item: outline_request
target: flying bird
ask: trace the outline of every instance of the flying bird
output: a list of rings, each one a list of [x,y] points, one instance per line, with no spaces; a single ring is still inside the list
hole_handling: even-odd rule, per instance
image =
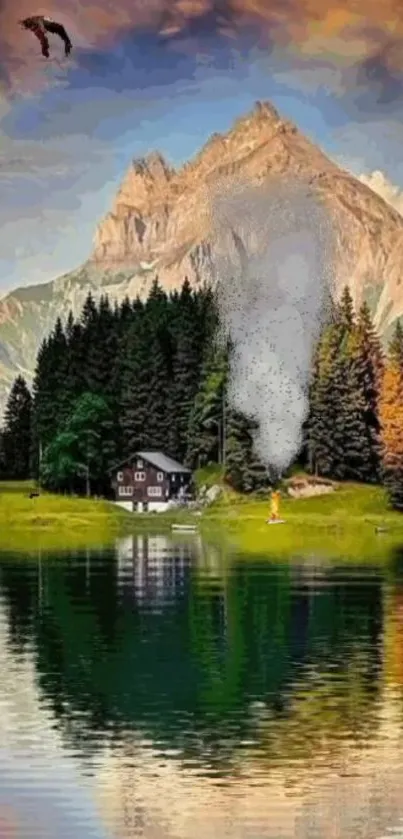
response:
[[[48,17],[37,15],[18,21],[23,28],[32,31],[40,42],[42,54],[45,58],[49,58],[49,41],[46,32],[56,33],[63,41],[65,46],[65,55],[68,56],[72,49],[72,44],[64,26]]]

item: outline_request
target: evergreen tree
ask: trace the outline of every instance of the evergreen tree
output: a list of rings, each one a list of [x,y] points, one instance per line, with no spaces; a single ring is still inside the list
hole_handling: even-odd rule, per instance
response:
[[[188,444],[186,456],[186,463],[192,468],[200,467],[212,463],[223,463],[225,452],[224,438],[225,430],[225,416],[228,409],[226,402],[226,395],[229,367],[228,349],[215,343],[210,349],[201,374],[199,388],[190,414],[188,430]]]
[[[359,480],[370,482],[375,482],[380,479],[381,448],[379,414],[379,403],[384,361],[381,343],[375,331],[367,304],[363,303],[358,314],[357,325],[357,334],[355,362],[357,366],[357,382],[362,394],[363,407],[362,426],[362,452],[361,465],[358,476]]]
[[[322,334],[314,360],[310,396],[310,409],[307,424],[306,439],[309,468],[323,475],[335,478],[375,482],[379,476],[380,448],[380,432],[378,418],[378,403],[380,380],[382,368],[382,354],[380,344],[373,328],[368,307],[364,304],[355,320],[350,292],[346,287],[332,323],[327,325]]]
[[[339,305],[335,310],[336,322],[343,333],[349,333],[355,324],[354,308],[351,293],[348,286],[345,284],[342,294]]]
[[[110,394],[111,368],[116,353],[115,334],[113,327],[113,314],[107,297],[101,296],[98,307],[89,293],[83,311],[83,341],[85,349],[85,387],[88,392],[105,396]]]
[[[117,459],[122,459],[139,449],[159,448],[192,466],[225,461],[227,478],[233,485],[246,491],[267,485],[268,473],[257,457],[253,442],[257,429],[250,419],[229,408],[226,397],[229,360],[228,350],[214,341],[218,319],[213,293],[209,290],[193,292],[188,282],[168,297],[155,280],[146,302],[124,300],[122,304],[111,307],[106,296],[100,299],[99,306],[89,294],[78,323],[70,312],[64,333],[60,320],[38,354],[34,385],[33,438],[36,457],[40,446],[47,449],[47,466],[53,461],[55,475],[69,487],[77,482],[75,452],[68,423],[79,399],[86,393],[103,399],[107,405],[111,424],[106,437]],[[340,479],[375,480],[379,458],[379,428],[377,417],[382,358],[367,307],[363,307],[356,319],[349,289],[345,288],[323,331],[314,360],[310,396],[310,410],[305,426],[305,446],[310,469]],[[93,487],[99,486],[99,477],[91,477]]]
[[[5,471],[8,478],[16,480],[24,480],[29,478],[30,474],[31,434],[32,410],[32,397],[24,379],[20,374],[14,381],[7,403],[5,414],[5,423],[3,439]]]
[[[324,476],[340,476],[343,464],[344,424],[341,410],[344,372],[342,361],[342,347],[345,334],[338,320],[325,328],[319,342],[315,356],[313,376],[310,389],[310,415],[307,424],[307,441],[308,461],[311,471]]]
[[[69,414],[71,407],[71,402],[68,394],[66,390],[66,380],[68,373],[68,359],[66,335],[62,325],[61,319],[57,318],[54,330],[50,338],[50,362],[52,369],[50,397],[51,402],[51,392],[55,401],[55,407],[52,412],[52,420],[54,429],[57,430],[63,423]]]
[[[73,404],[85,390],[85,380],[84,376],[86,359],[85,358],[83,343],[83,330],[81,324],[76,322],[70,310],[66,326],[66,337],[67,371],[65,381],[65,388],[69,405],[70,412]]]
[[[67,340],[59,317],[53,331],[47,340],[44,340],[38,353],[33,385],[33,429],[31,462],[33,471],[37,476],[41,454],[53,438],[66,419],[71,408],[71,402],[66,387],[66,382],[68,374]]]
[[[87,334],[91,329],[96,327],[98,318],[98,312],[96,304],[93,295],[89,292],[83,306],[81,320],[83,328]]]
[[[137,450],[148,449],[148,415],[150,370],[151,364],[150,353],[147,343],[147,325],[144,310],[137,308],[137,310],[124,341],[122,348],[121,399],[120,424],[124,446],[124,457],[128,457]]]
[[[158,450],[166,450],[172,418],[170,411],[170,404],[172,369],[172,342],[170,328],[170,318],[171,314],[167,296],[155,280],[151,289],[145,308],[145,321],[149,355],[148,368],[149,373],[148,394],[146,409],[147,420],[146,429],[148,448]]]
[[[228,483],[236,490],[240,492],[249,493],[269,486],[270,482],[269,473],[256,454],[253,436],[258,429],[257,423],[238,412],[230,409],[228,413],[225,452],[225,477]]]
[[[98,352],[97,387],[93,388],[92,392],[97,393],[106,400],[113,417],[114,437],[118,437],[118,426],[121,378],[120,351],[120,341],[121,327],[120,318],[116,318],[107,297],[102,297],[99,306],[98,328],[96,337]]]
[[[173,456],[182,461],[186,454],[188,446],[188,433],[190,416],[200,383],[201,366],[203,350],[203,324],[198,317],[198,300],[192,292],[188,281],[184,281],[181,294],[171,299],[170,305],[174,311],[172,322],[173,343],[172,378],[170,390],[169,407],[170,420],[169,427],[168,444],[169,450]]]
[[[93,295],[89,292],[83,306],[80,322],[82,341],[82,350],[84,361],[83,371],[84,389],[87,392],[99,392],[99,366],[98,343],[98,334],[99,312]]]
[[[130,299],[126,296],[117,311],[118,318],[121,325],[127,324],[131,322],[132,314],[139,302],[140,302],[138,297],[132,306]],[[119,333],[122,334],[122,332]]]
[[[4,430],[0,430],[0,479],[2,480],[6,478],[6,464],[5,460],[4,437]]]
[[[377,442],[372,428],[368,424],[368,416],[370,412],[370,406],[367,397],[365,385],[365,376],[370,366],[370,361],[365,358],[361,337],[357,329],[351,332],[347,342],[343,348],[343,355],[339,363],[340,378],[338,391],[340,400],[339,409],[339,419],[340,435],[343,442],[343,456],[335,476],[341,479],[368,481],[376,480],[378,464],[376,459],[377,453]]]
[[[169,356],[166,350],[163,331],[159,331],[151,336],[149,350],[150,354],[146,430],[148,447],[152,450],[166,450],[169,437],[171,418],[169,411],[170,401],[170,385]]]

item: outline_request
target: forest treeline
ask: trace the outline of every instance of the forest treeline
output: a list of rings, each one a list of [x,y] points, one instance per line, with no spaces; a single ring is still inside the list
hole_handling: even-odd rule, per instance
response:
[[[256,421],[233,410],[226,399],[231,347],[216,339],[218,320],[213,293],[208,289],[192,290],[186,279],[180,292],[166,294],[156,281],[146,301],[135,300],[113,305],[103,296],[97,305],[89,293],[79,320],[70,314],[64,327],[59,318],[51,335],[43,341],[38,353],[32,392],[21,375],[16,378],[9,396],[0,441],[0,474],[3,479],[37,478],[44,487],[57,491],[82,492],[107,495],[110,491],[110,470],[137,449],[159,449],[194,468],[212,463],[221,464],[227,481],[241,492],[265,490],[271,477],[257,456],[252,442]],[[388,349],[384,352],[365,303],[355,315],[350,294],[346,287],[339,304],[333,306],[315,349],[309,393],[309,414],[305,423],[299,462],[307,471],[335,479],[385,484],[394,508],[403,509],[403,331],[398,323]]]

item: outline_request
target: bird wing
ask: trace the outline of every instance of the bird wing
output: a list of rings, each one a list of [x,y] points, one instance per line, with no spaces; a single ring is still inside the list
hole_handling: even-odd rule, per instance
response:
[[[38,26],[34,26],[31,31],[38,39],[41,45],[42,53],[45,57],[49,57],[49,42],[44,31]]]
[[[63,41],[66,47],[66,49],[69,53],[71,51],[72,45],[71,41],[63,25],[56,22],[56,21],[45,19],[44,23],[45,29],[50,32],[57,34]]]

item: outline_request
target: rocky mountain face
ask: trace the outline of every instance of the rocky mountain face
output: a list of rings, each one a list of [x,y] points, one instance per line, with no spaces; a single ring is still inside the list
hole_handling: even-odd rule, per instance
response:
[[[15,290],[0,301],[0,409],[10,383],[19,371],[30,380],[39,343],[52,327],[57,316],[66,317],[70,309],[78,315],[90,289],[95,298],[107,293],[112,300],[146,294],[155,276],[167,290],[179,287],[186,276],[194,286],[211,280],[216,256],[211,208],[211,192],[218,183],[241,181],[252,185],[270,187],[278,178],[309,183],[330,210],[336,229],[336,272],[338,289],[348,282],[357,307],[364,298],[370,305],[377,327],[385,337],[396,319],[403,314],[403,217],[367,186],[332,162],[290,122],[283,119],[269,103],[256,103],[254,110],[238,120],[226,135],[213,135],[197,155],[178,170],[170,168],[158,152],[133,162],[124,178],[111,210],[97,225],[91,256],[84,265],[50,283]],[[246,250],[253,248],[253,238],[245,234],[243,244]]]

